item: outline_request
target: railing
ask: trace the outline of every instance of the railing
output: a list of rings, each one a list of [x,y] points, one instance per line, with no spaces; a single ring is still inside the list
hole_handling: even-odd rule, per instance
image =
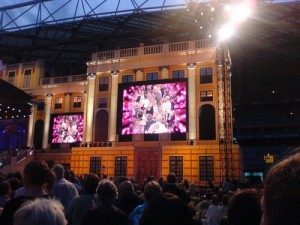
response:
[[[169,44],[169,51],[178,51],[187,50],[189,46],[189,43],[187,42],[181,42],[179,43],[173,43]]]
[[[88,80],[87,79],[87,75],[85,74],[83,75],[78,75],[72,76],[72,82],[80,82]]]
[[[131,57],[141,55],[157,54],[171,52],[182,51],[186,51],[194,49],[209,48],[213,47],[213,43],[208,39],[201,40],[191,41],[186,42],[182,42],[166,44],[149,46],[134,48],[117,50],[115,51],[110,51],[100,52],[93,54],[93,60],[107,60],[121,57],[122,58],[127,57]],[[44,78],[41,79],[41,85],[45,85],[65,83],[72,82],[81,82],[87,80],[87,74],[82,75],[66,76],[62,77]]]
[[[51,83],[51,79],[49,78],[42,78],[41,83],[42,85],[46,85]]]
[[[53,79],[53,83],[64,83],[68,82],[68,77],[54,77]]]
[[[213,47],[213,43],[209,40],[208,39],[204,39],[202,40],[198,40],[195,42],[196,46],[197,49],[202,48]]]
[[[28,151],[26,150],[20,150],[20,152],[18,152],[17,157],[17,162],[18,162],[27,157],[28,153]]]
[[[151,54],[162,53],[162,49],[163,49],[162,45],[156,45],[154,46],[148,46],[144,47],[144,54]]]
[[[126,49],[120,50],[120,57],[127,57],[134,56],[138,55],[138,48],[133,48],[129,49]]]
[[[99,52],[98,55],[98,59],[109,59],[114,58],[114,51],[108,51],[106,52]]]
[[[88,64],[91,63],[91,65],[96,65],[96,61],[99,60],[105,60],[122,58],[143,55],[156,54],[172,52],[181,51],[186,51],[199,49],[206,48],[211,48],[214,46],[212,41],[209,39],[202,39],[204,40],[199,40],[183,42],[174,43],[166,44],[156,45],[141,47],[126,49],[117,50],[113,51],[99,52],[92,55],[92,62],[88,62]]]
[[[57,84],[62,83],[75,82],[79,82],[86,81],[87,79],[87,75],[85,74],[81,75],[68,76],[60,77],[46,78],[42,78],[40,83],[42,84],[40,85]]]
[[[8,151],[0,154],[0,169],[4,168],[4,167],[9,165],[12,163],[18,163],[29,156],[31,156],[33,152],[33,146],[29,147],[31,148],[23,149],[18,150],[20,151]]]

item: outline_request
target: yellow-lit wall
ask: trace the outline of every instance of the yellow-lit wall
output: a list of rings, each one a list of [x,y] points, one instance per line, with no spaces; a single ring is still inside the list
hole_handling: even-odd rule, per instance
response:
[[[165,178],[170,171],[169,164],[170,156],[182,156],[184,164],[183,167],[183,178],[193,182],[198,185],[205,186],[207,181],[199,181],[199,174],[200,169],[199,160],[199,156],[214,156],[214,182],[218,183],[221,182],[219,149],[219,146],[208,140],[206,144],[194,146],[188,145],[167,145],[162,147],[161,164],[162,164],[161,175]],[[122,156],[127,156],[127,176],[130,177],[134,176],[134,146],[119,146],[117,147],[81,147],[72,149],[71,162],[71,170],[80,175],[89,174],[90,157],[100,157],[102,169],[101,173],[105,174],[109,176],[114,176],[114,171],[115,157]],[[233,145],[233,157],[232,161],[236,177],[240,177],[241,160],[238,145]]]
[[[90,161],[90,157],[101,157],[101,165],[102,169],[101,173],[105,174],[110,177],[110,176],[114,177],[115,172],[114,169],[115,161],[115,157],[123,156],[127,156],[127,176],[132,178],[133,174],[133,163],[134,151],[132,146],[128,147],[123,146],[121,147],[100,147],[102,148],[86,147],[75,148],[72,150],[71,163],[71,169],[77,174],[81,175],[88,174],[89,172]]]
[[[14,71],[15,71],[15,76],[13,85],[21,89],[30,93],[32,93],[33,89],[39,85],[40,79],[42,76],[44,72],[44,65],[42,61],[34,61],[32,62],[27,62],[16,64],[15,64],[4,66],[3,73],[4,74],[2,78],[3,79],[7,81],[8,81],[8,76],[9,72]],[[28,87],[24,87],[24,76],[25,70],[31,70],[31,77],[30,82]]]
[[[162,149],[162,176],[166,177],[170,171],[169,164],[169,160],[170,156],[183,156],[183,175],[184,179],[187,179],[199,185],[204,186],[206,185],[206,181],[200,181],[199,178],[200,165],[199,164],[199,156],[214,156],[214,182],[221,183],[220,164],[219,146],[214,143],[210,141],[205,141],[208,143],[204,144],[195,146],[186,145],[172,146],[164,146]],[[233,147],[233,161],[235,172],[238,173],[240,168],[239,164],[240,162],[239,147],[235,145]],[[238,178],[239,174],[236,174]]]

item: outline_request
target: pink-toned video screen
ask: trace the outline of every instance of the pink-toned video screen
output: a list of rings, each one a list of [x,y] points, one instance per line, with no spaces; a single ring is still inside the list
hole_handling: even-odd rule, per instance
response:
[[[187,93],[186,82],[171,82],[169,83],[153,84],[129,86],[123,89],[123,99],[122,124],[121,135],[138,134],[175,133],[186,133],[186,115],[187,111],[186,109]]]
[[[83,114],[78,114],[68,115],[64,114],[66,115],[54,115],[52,118],[52,138],[51,143],[69,143],[82,142],[84,125],[84,119]]]

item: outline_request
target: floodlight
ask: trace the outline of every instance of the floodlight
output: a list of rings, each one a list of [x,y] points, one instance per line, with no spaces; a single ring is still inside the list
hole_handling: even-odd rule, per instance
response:
[[[233,24],[226,24],[222,27],[221,28],[218,33],[218,38],[219,42],[221,42],[227,40],[231,37],[233,36],[235,30]]]
[[[229,18],[233,21],[231,22],[237,23],[245,21],[250,15],[252,10],[252,8],[250,4],[245,2],[238,4],[232,7],[231,8]]]

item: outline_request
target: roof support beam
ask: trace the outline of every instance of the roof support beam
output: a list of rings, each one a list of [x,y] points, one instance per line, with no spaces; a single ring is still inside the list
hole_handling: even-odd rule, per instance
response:
[[[0,11],[4,11],[13,9],[20,8],[28,6],[34,5],[45,2],[51,1],[53,0],[35,0],[27,2],[11,5],[2,7],[0,7]]]
[[[131,4],[127,4],[124,8],[124,4],[121,4],[121,0],[116,1],[114,0],[102,0],[98,2],[91,0],[32,0],[32,1],[0,7],[0,12],[1,16],[0,21],[0,34],[2,33],[20,30],[42,26],[62,23],[67,22],[81,21],[87,18],[102,18],[114,15],[132,14],[144,11],[155,11],[153,10],[161,11],[167,9],[173,9],[184,8],[186,5],[184,0],[181,1],[184,3],[166,4],[166,0],[162,1],[162,2],[154,0],[146,0],[139,2],[135,0],[131,0]],[[19,9],[18,13],[15,12]]]

